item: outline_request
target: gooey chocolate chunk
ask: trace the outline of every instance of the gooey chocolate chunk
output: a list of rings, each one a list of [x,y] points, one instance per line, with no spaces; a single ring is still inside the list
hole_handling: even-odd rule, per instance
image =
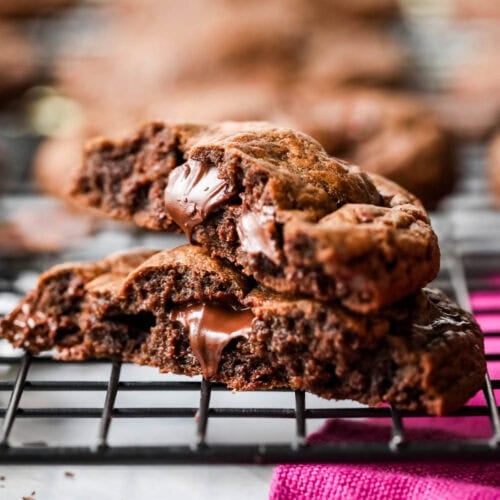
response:
[[[169,176],[164,195],[165,208],[168,214],[179,226],[190,240],[194,228],[205,220],[208,215],[219,205],[231,198],[237,193],[237,189],[219,177],[217,168],[200,161],[189,159],[186,163],[174,169]]]
[[[276,242],[273,238],[273,234],[276,229],[276,224],[274,211],[273,207],[263,207],[259,212],[255,212],[246,208],[244,208],[237,226],[237,231],[243,251],[251,255],[256,255],[261,253],[278,266],[281,260],[281,254]]]
[[[204,378],[208,380],[214,377],[217,373],[223,350],[232,339],[239,337],[249,337],[253,315],[249,310],[233,310],[225,307],[207,304],[186,306],[175,309],[171,314],[172,321],[179,321],[189,332],[189,339],[192,351],[201,366]]]

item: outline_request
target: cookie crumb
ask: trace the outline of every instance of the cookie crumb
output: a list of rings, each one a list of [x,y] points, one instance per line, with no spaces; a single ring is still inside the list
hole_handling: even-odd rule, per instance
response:
[[[64,474],[64,476],[70,478],[74,478],[75,476],[75,474],[73,472],[69,471],[65,471]]]
[[[7,478],[5,476],[1,475],[0,477],[0,481],[3,481]]]
[[[32,496],[24,496],[23,495],[22,500],[34,500],[36,499]]]

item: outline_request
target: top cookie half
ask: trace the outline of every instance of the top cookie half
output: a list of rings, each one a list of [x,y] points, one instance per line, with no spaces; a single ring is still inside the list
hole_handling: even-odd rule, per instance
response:
[[[337,299],[353,310],[367,312],[394,302],[416,291],[434,278],[439,270],[439,250],[437,240],[425,211],[417,199],[399,186],[381,177],[364,173],[357,168],[329,156],[317,141],[301,133],[264,123],[170,124],[156,122],[144,125],[136,132],[121,140],[97,139],[88,144],[71,192],[74,200],[118,219],[135,221],[139,226],[164,231],[183,230],[192,243],[204,246],[213,255],[227,259],[260,282],[277,291],[303,294],[323,300]]]

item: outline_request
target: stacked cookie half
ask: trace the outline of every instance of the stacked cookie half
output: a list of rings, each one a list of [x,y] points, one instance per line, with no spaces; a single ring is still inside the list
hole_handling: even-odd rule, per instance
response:
[[[2,323],[2,336],[32,352],[56,348],[63,359],[115,358],[158,367],[163,371],[204,377],[243,390],[289,387],[329,398],[348,398],[372,405],[391,402],[395,407],[444,414],[457,409],[482,386],[485,370],[482,333],[470,314],[462,311],[439,291],[422,289],[439,271],[439,246],[424,209],[414,196],[387,180],[330,157],[317,142],[304,134],[263,123],[225,123],[211,125],[149,123],[124,140],[97,139],[88,145],[72,189],[72,200],[114,218],[133,221],[141,227],[162,231],[184,231],[191,244],[168,251],[129,251],[94,263],[59,265],[41,276],[38,285]]]

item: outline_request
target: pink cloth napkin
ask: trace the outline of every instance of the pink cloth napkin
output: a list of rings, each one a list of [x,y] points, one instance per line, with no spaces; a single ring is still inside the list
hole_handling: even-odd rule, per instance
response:
[[[414,500],[431,499],[448,500],[467,499],[500,499],[500,464],[468,463],[414,463],[359,465],[300,465],[278,466],[275,470],[273,477],[270,496],[271,500],[313,499],[317,500],[346,499]],[[459,439],[464,436],[483,438],[488,436],[489,424],[487,417],[464,418],[442,418],[441,428],[427,418],[419,418],[405,425],[405,435],[410,439],[418,440],[431,439],[442,440]],[[386,419],[371,419],[366,421],[331,420],[317,433],[311,436],[310,442],[318,442],[342,440],[387,441],[390,435],[390,422]]]
[[[500,499],[500,464],[496,463],[405,463],[358,465],[282,465],[275,469],[271,485],[270,500],[315,499],[344,499],[417,500],[426,499],[453,500],[460,499],[481,500]],[[463,418],[457,417],[437,418],[405,418],[405,434],[409,440],[447,440],[469,438],[485,438],[492,435],[488,417],[475,417]],[[309,437],[308,442],[363,441],[386,441],[390,438],[391,424],[390,419],[368,419],[364,420],[330,420],[316,433]],[[500,332],[500,293],[476,293],[471,295],[471,303],[477,319],[485,333]],[[500,353],[500,337],[485,337],[485,349],[487,353]],[[492,378],[500,378],[500,362],[489,362],[488,370]],[[478,393],[468,404],[480,405],[485,404],[483,393]],[[496,391],[497,403],[500,399],[500,391]]]

